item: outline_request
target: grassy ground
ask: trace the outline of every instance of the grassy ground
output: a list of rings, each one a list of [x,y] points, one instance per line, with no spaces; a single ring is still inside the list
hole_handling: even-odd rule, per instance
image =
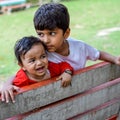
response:
[[[120,31],[115,31],[105,36],[97,36],[98,32],[104,29],[107,29],[115,27],[120,27],[120,11],[119,7],[120,3],[120,0],[69,0],[69,2],[63,2],[68,8],[71,18],[71,22],[70,26],[71,30],[71,36],[75,38],[80,39],[93,46],[101,50],[103,50],[110,53],[115,55],[119,55],[120,53],[119,47],[120,45]],[[36,35],[33,25],[33,19],[34,13],[38,7],[34,7],[24,11],[16,12],[15,12],[10,15],[1,15],[0,18],[0,78],[7,79],[5,78],[15,73],[15,71],[19,68],[14,59],[13,47],[16,40],[24,36],[31,35]]]

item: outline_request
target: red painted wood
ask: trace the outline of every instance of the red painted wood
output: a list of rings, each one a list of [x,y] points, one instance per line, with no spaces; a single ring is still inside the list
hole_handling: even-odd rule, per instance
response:
[[[117,120],[118,115],[114,115],[109,118],[105,120]]]

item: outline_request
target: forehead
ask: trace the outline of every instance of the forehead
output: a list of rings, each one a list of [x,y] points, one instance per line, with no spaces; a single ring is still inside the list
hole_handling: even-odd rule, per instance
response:
[[[20,56],[25,58],[28,57],[36,57],[46,53],[45,50],[44,46],[40,43],[38,44],[36,44],[31,47],[31,49],[27,52],[25,53],[27,54]]]
[[[34,52],[38,53],[45,52],[45,50],[44,46],[40,43],[33,45],[29,51],[27,52]]]
[[[37,33],[44,32],[50,32],[54,31],[59,32],[63,32],[63,30],[57,27],[55,28],[50,30],[50,29],[38,30],[36,30]]]

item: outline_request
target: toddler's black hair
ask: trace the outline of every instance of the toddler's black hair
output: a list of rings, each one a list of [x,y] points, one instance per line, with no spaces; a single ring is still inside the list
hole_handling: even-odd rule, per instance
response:
[[[44,49],[46,49],[45,44],[44,46],[43,42],[40,42],[42,41],[38,38],[33,36],[27,36],[29,37],[24,37],[17,41],[16,42],[14,48],[14,53],[16,58],[19,64],[20,62],[22,65],[21,56],[26,54],[32,47],[32,46],[36,44],[40,44],[43,45]]]

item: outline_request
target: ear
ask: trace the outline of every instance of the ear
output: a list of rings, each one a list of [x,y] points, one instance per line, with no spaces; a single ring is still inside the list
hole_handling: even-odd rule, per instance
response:
[[[25,71],[27,69],[25,69],[23,64],[18,62],[18,65]]]
[[[64,34],[64,38],[67,39],[69,37],[70,33],[70,28],[68,28]]]

